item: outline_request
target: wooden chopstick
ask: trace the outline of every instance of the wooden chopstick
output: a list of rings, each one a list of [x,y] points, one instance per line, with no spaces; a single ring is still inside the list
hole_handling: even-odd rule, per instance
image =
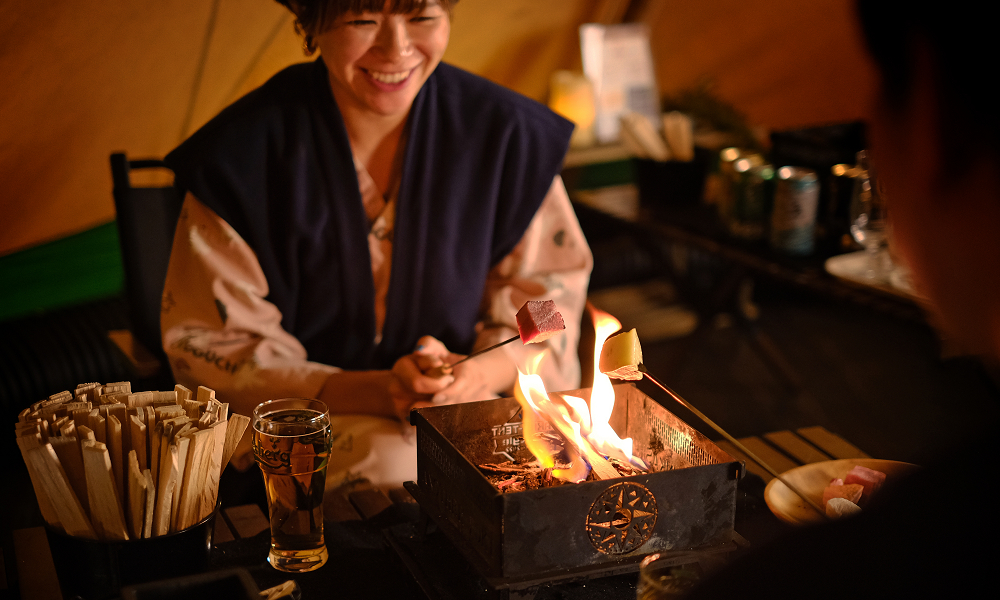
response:
[[[169,391],[132,392],[129,381],[105,385],[90,383],[50,396],[20,411],[15,429],[18,446],[29,473],[42,516],[51,527],[71,535],[96,539],[125,540],[164,535],[192,526],[207,517],[216,508],[220,475],[249,425],[250,418],[229,412],[229,404],[216,400],[214,390],[199,386],[196,399],[190,390],[179,385]]]

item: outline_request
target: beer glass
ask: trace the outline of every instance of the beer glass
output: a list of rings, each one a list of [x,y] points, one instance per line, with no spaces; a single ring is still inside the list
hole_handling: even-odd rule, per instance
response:
[[[328,555],[323,533],[323,497],[331,440],[330,421],[327,406],[318,400],[291,398],[264,402],[254,409],[252,442],[255,459],[263,474],[269,508],[271,543],[268,561],[277,570],[289,572],[304,572],[319,568],[327,561]]]

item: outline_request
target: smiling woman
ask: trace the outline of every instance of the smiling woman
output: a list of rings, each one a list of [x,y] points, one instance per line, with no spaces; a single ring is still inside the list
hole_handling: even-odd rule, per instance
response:
[[[306,34],[307,44],[312,40],[318,45],[329,73],[332,92],[345,121],[355,156],[366,165],[380,192],[385,194],[392,181],[391,167],[403,132],[403,123],[417,94],[438,65],[447,47],[450,31],[449,11],[435,0],[421,2],[386,1],[380,9],[377,2],[353,2],[362,6],[334,15],[327,14],[323,25],[312,34]]]
[[[164,344],[175,378],[185,385],[207,385],[246,415],[258,401],[284,397],[321,398],[330,408],[335,433],[350,441],[342,457],[332,456],[330,473],[359,472],[377,483],[398,483],[415,477],[415,449],[402,424],[413,406],[485,399],[512,391],[516,370],[532,353],[547,352],[540,371],[548,389],[563,390],[579,387],[578,340],[592,258],[558,174],[573,126],[542,105],[440,61],[450,38],[452,1],[282,0],[293,12],[307,49],[320,48],[318,60],[289,67],[215,117],[165,158],[186,195],[165,284],[161,322]],[[441,377],[439,367],[516,335],[515,313],[527,300],[553,300],[567,321],[566,333],[537,345],[480,354]]]
[[[450,30],[450,8],[453,3],[446,0],[357,0],[349,2],[296,2],[289,0],[280,2],[290,7],[297,16],[296,23],[305,36],[304,44],[309,52],[318,46],[330,71],[331,84],[341,109],[345,111],[345,101],[358,104],[358,108],[389,115],[405,112],[424,83],[439,63],[447,46]]]
[[[424,9],[398,15],[387,11],[380,12],[346,13],[335,20],[331,27],[318,35],[316,39],[328,68],[334,95],[343,111],[349,106],[354,110],[369,111],[389,117],[404,115],[421,87],[440,62],[448,43],[450,23],[445,10],[435,3],[429,3]]]

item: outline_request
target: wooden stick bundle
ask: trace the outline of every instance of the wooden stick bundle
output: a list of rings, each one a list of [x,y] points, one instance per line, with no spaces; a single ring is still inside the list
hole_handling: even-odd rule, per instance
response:
[[[218,401],[213,390],[199,386],[196,396],[180,385],[167,392],[132,392],[129,381],[109,384],[87,383],[35,403],[20,412],[15,429],[19,449],[26,464],[43,517],[50,526],[69,535],[93,539],[124,540],[164,535],[185,529],[205,519],[214,509],[217,501],[219,478],[251,420],[246,416],[229,413],[229,405]]]

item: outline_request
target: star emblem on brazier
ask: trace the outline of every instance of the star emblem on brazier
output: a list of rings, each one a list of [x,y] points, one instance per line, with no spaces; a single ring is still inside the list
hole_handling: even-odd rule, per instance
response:
[[[651,537],[657,516],[656,497],[645,487],[632,481],[611,485],[593,503],[587,516],[586,529],[592,543],[598,551],[608,554],[625,554],[642,546]]]

